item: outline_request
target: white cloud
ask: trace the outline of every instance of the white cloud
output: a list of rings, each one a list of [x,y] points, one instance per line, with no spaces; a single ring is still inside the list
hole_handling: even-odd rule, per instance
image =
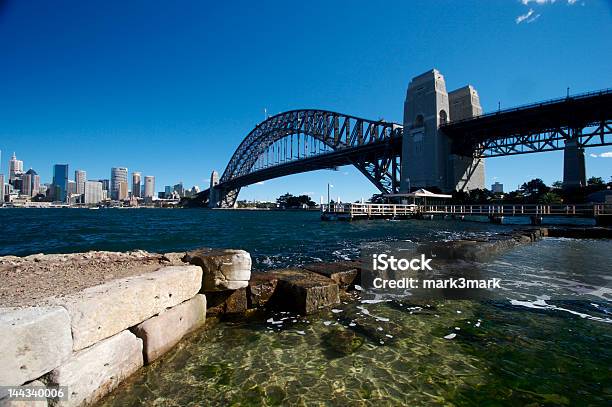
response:
[[[530,8],[527,13],[518,16],[515,20],[516,24],[519,24],[523,22],[530,23],[536,21],[540,16],[540,14],[535,14],[534,16],[535,10]],[[544,6],[544,5],[556,3],[557,0],[519,0],[523,5],[527,6],[531,4],[538,6]],[[569,6],[576,4],[578,0],[565,0]]]
[[[610,152],[605,152],[600,154],[596,154],[590,153],[589,156],[593,158],[612,158],[612,151],[608,151]]]
[[[261,182],[257,182],[253,185],[264,185],[265,182],[263,181],[259,181]]]
[[[534,10],[533,9],[529,9],[529,11],[525,14],[518,16],[515,21],[517,25],[518,24],[519,24],[526,20],[530,19],[530,17],[534,14]]]

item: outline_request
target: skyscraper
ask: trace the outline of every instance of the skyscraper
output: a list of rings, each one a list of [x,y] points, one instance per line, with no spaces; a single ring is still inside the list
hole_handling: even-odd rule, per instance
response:
[[[87,179],[86,175],[86,171],[82,170],[77,170],[75,171],[76,193],[80,195],[84,194],[85,183]]]
[[[17,176],[22,174],[23,172],[23,161],[17,159],[15,154],[14,152],[9,162],[9,183],[12,183],[17,177]]]
[[[124,167],[113,167],[111,170],[111,180],[110,184],[111,190],[111,199],[117,200],[122,198],[119,197],[120,187],[120,183],[124,182],[126,186],[126,195],[123,199],[127,198],[128,173],[128,169]]]
[[[153,176],[145,176],[145,189],[144,198],[153,198],[155,194],[155,177]]]
[[[120,181],[119,184],[118,195],[117,199],[120,200],[124,200],[128,199],[128,182],[126,181]]]
[[[55,164],[53,172],[54,199],[57,201],[66,202],[68,194],[68,176],[69,168],[68,164]]]
[[[103,187],[102,183],[97,181],[85,181],[84,186],[84,204],[96,204],[103,200],[103,191],[102,187]]]
[[[0,203],[3,203],[4,201],[4,175],[2,174],[0,174]]]
[[[132,196],[135,197],[141,197],[141,173],[139,172],[133,172],[132,177]]]

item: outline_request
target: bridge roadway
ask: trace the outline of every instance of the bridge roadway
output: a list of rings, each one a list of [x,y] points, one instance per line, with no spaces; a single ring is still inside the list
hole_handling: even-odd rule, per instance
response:
[[[398,191],[403,127],[397,124],[381,121],[374,121],[327,111],[309,109],[289,111],[272,117],[257,125],[249,134],[234,153],[218,185],[214,187],[222,198],[222,206],[231,207],[235,203],[240,188],[259,182],[288,175],[352,164],[360,170],[382,193],[394,193]],[[565,142],[573,141],[579,148],[612,145],[612,90],[608,89],[495,112],[468,119],[441,124],[440,128],[451,141],[451,152],[459,155],[482,158],[560,150],[565,149]],[[279,154],[291,157],[288,161],[277,161],[270,165],[256,166],[257,158],[271,153],[278,154],[272,150],[275,142],[293,135],[311,138],[328,146],[332,150],[294,159],[293,152],[285,151]],[[199,194],[191,205],[207,205],[211,192],[208,188]]]

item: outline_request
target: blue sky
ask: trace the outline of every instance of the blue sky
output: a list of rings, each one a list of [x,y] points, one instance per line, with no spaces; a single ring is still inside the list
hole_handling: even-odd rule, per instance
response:
[[[273,113],[299,108],[323,108],[369,118],[401,122],[405,90],[411,78],[436,66],[445,75],[448,90],[470,83],[477,88],[485,111],[546,99],[564,96],[568,85],[572,93],[612,87],[612,5],[604,0],[373,1],[231,1],[221,2],[189,1],[0,1],[0,148],[2,152],[2,172],[6,173],[8,157],[14,150],[27,168],[33,167],[49,183],[54,163],[70,163],[70,170],[87,169],[89,179],[110,178],[110,166],[124,166],[157,177],[157,190],[181,180],[188,186],[206,184],[213,168],[221,173],[241,139],[264,117],[264,108]],[[335,187],[332,194],[346,201],[370,196],[376,190],[351,166],[335,171],[322,171],[281,178],[243,189],[240,199],[272,199],[285,192],[310,194],[317,202],[330,181]],[[521,182],[537,176],[549,183],[562,178],[562,152],[487,159],[487,185],[496,180],[513,189]],[[609,178],[612,174],[612,158],[599,157],[612,148],[587,149],[587,174]]]

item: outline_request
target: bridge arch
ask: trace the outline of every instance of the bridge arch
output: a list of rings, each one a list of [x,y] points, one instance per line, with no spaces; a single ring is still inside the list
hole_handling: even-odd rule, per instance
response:
[[[296,173],[351,164],[357,168],[383,193],[396,192],[398,186],[400,152],[402,129],[401,125],[380,120],[374,121],[325,110],[306,109],[289,111],[275,115],[258,124],[242,141],[232,156],[215,189],[218,202],[210,202],[211,206],[231,207],[235,204],[240,188],[259,181]],[[211,195],[209,190],[201,192],[201,201],[208,200]],[[279,159],[266,162],[265,158],[270,156],[270,150]],[[299,148],[312,147],[301,152]],[[294,150],[297,139],[297,155]]]

